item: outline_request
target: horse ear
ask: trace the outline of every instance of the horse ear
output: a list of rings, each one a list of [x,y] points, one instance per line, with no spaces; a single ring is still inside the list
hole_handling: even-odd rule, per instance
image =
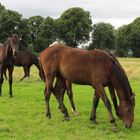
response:
[[[12,35],[10,34],[6,34],[5,37],[6,40],[8,37],[12,37]]]

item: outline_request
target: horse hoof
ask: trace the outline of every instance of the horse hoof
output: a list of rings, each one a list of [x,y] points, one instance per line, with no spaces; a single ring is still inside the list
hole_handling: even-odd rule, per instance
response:
[[[10,95],[10,98],[13,98],[13,95]]]
[[[77,111],[73,111],[74,116],[80,116],[80,115]]]
[[[117,132],[117,128],[115,126],[112,128],[112,132],[116,133]]]
[[[68,116],[67,118],[65,115],[64,120],[65,121],[69,121],[70,120]]]
[[[90,118],[90,122],[91,120],[94,124],[98,124],[97,123],[96,119]]]
[[[92,120],[93,124],[97,125],[98,124],[96,120]]]
[[[49,119],[51,119],[51,115],[50,114],[46,114],[46,117]]]

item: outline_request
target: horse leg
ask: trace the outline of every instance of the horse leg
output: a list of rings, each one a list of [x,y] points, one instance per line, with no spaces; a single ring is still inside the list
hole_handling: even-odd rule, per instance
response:
[[[26,75],[29,79],[30,73],[30,67],[32,66],[28,66],[26,71]]]
[[[80,114],[76,111],[75,105],[73,99],[72,85],[72,83],[68,81],[66,81],[67,93],[68,96],[71,104],[72,110],[72,111],[76,117],[78,115]]]
[[[93,105],[91,114],[90,119],[92,121],[96,124],[97,124],[96,119],[96,111],[99,101],[100,98],[98,94],[97,95],[95,91],[93,99]]]
[[[59,81],[57,77],[56,82],[56,83],[53,90],[54,97],[56,92],[57,94],[57,92],[62,94],[62,103],[64,100],[64,96],[66,89],[66,85],[64,83],[63,86],[61,81],[60,83],[60,79]],[[60,109],[60,105],[58,108]],[[60,89],[60,87],[61,87],[61,88]]]
[[[2,86],[4,78],[3,80],[3,74],[1,66],[0,69],[0,96],[2,96]]]
[[[12,77],[14,66],[10,66],[12,67],[8,67],[9,75],[9,87],[10,87],[9,91],[10,97],[13,97],[12,92]]]
[[[20,80],[21,81],[27,77],[27,68],[28,67],[24,66],[23,65],[24,75]]]
[[[110,102],[106,94],[103,86],[101,85],[99,85],[95,87],[95,91],[98,95],[99,96],[100,96],[104,103],[106,108],[107,108],[109,114],[110,122],[114,127],[116,126],[115,122],[115,118],[113,116]]]
[[[5,68],[3,73],[5,77],[6,81],[8,79],[7,76],[6,72],[6,68]]]
[[[108,88],[110,92],[111,98],[112,99],[115,110],[117,116],[120,117],[118,110],[118,107],[116,95],[114,89],[112,85],[109,85]]]
[[[49,103],[51,92],[53,84],[54,78],[54,76],[49,76],[51,75],[47,76],[46,77],[46,83],[44,95],[45,96],[46,108],[46,117],[51,118],[50,108]]]
[[[54,89],[53,93],[58,102],[61,112],[64,113],[64,118],[65,120],[69,120],[69,116],[67,110],[67,109],[64,104],[63,101],[63,93],[65,93],[61,91],[63,90],[64,92],[63,87],[64,83],[65,85],[65,78],[64,80],[61,76],[61,78],[57,78],[57,81],[59,86],[56,86],[58,87]]]

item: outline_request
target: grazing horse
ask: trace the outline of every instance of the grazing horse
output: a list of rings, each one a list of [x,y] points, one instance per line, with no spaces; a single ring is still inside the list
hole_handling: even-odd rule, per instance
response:
[[[18,50],[19,43],[19,39],[18,35],[14,34],[12,36],[7,38],[8,39],[4,42],[5,43],[1,45],[0,50],[0,96],[2,96],[2,90],[3,78],[3,74],[6,69],[8,69],[9,73],[9,83],[10,89],[9,91],[10,97],[13,97],[12,92],[12,77],[14,66],[14,60],[17,54]]]
[[[38,58],[33,54],[30,52],[26,50],[19,50],[17,54],[17,56],[15,60],[15,64],[14,65],[16,66],[23,67],[24,72],[24,76],[19,80],[21,81],[25,78],[30,76],[30,69],[33,64],[38,68],[39,72],[39,76],[41,77],[40,69],[39,62]]]
[[[57,77],[62,83],[65,79],[73,83],[77,84],[86,85],[90,85],[95,89],[95,93],[93,101],[93,105],[90,119],[94,121],[95,121],[96,117],[95,118],[97,104],[98,104],[99,99],[100,97],[103,101],[107,109],[109,114],[110,122],[111,123],[115,126],[115,121],[114,117],[112,113],[111,105],[109,100],[104,89],[105,86],[109,86],[116,90],[119,101],[118,111],[120,116],[123,121],[126,128],[130,128],[131,127],[134,120],[134,100],[135,102],[134,96],[127,77],[124,73],[120,67],[112,57],[108,54],[100,50],[94,50],[90,51],[73,48],[61,45],[62,44],[55,44],[50,47],[46,48],[40,55],[40,63],[44,73],[45,79],[45,89],[46,113],[47,118],[51,118],[50,110],[49,105],[49,101],[53,85],[54,78]],[[68,119],[69,117],[67,110],[62,100],[62,94],[56,94],[55,96],[59,104],[61,110],[64,114],[64,119]]]

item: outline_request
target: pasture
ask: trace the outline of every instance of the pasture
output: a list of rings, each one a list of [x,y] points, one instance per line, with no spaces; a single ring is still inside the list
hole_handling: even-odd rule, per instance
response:
[[[44,90],[44,84],[39,78],[38,74],[38,70],[34,67],[31,68],[31,76],[21,82],[18,81],[23,75],[23,69],[21,68],[15,67],[14,73],[13,92],[14,98],[9,98],[8,90],[9,91],[8,83],[5,79],[3,86],[3,95],[0,99],[0,140],[60,140],[58,139],[67,140],[113,140],[127,140],[131,139],[135,140],[139,139],[140,133],[140,59],[130,58],[120,58],[119,60],[122,65],[126,71],[133,90],[136,94],[135,121],[131,129],[125,129],[123,124],[121,120],[117,117],[113,111],[116,121],[117,125],[117,132],[113,133],[109,122],[109,118],[108,113],[102,101],[100,101],[97,111],[97,125],[93,124],[89,119],[91,111],[93,94],[93,90],[91,87],[87,86],[73,85],[74,99],[77,110],[80,114],[79,116],[74,116],[72,113],[69,101],[67,95],[65,95],[65,103],[69,113],[70,117],[70,122],[63,121],[63,114],[59,111],[56,99],[51,94],[50,106],[52,117],[50,120],[45,117],[45,104],[43,92]],[[108,89],[105,90],[108,92]],[[113,105],[112,108],[114,110]]]

